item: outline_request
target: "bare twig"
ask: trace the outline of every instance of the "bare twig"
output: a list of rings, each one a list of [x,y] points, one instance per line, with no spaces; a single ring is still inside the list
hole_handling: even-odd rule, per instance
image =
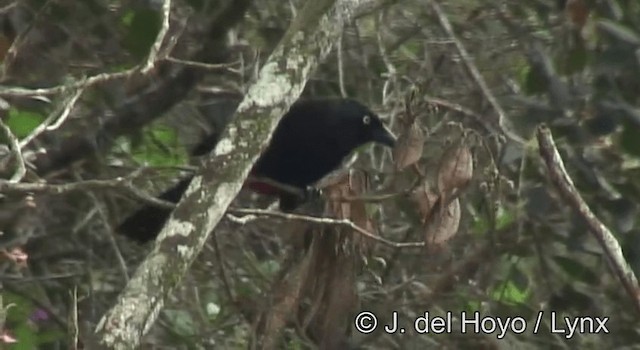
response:
[[[506,113],[489,87],[478,69],[473,62],[471,56],[462,43],[456,35],[451,24],[448,19],[446,14],[435,0],[427,0],[427,2],[436,14],[441,26],[453,41],[460,56],[471,76],[489,103],[496,112],[498,116],[497,124],[503,134],[513,141],[522,144],[526,142],[523,139],[512,131],[505,125],[507,118]]]
[[[221,248],[218,239],[217,235],[213,234],[213,238],[212,239],[213,243],[213,247],[209,248],[214,251],[215,258],[219,266],[220,277],[222,281],[224,291],[227,297],[232,304],[236,305],[237,301],[233,294],[231,286],[226,270],[224,262],[225,260],[223,257]]]
[[[5,124],[2,118],[0,118],[0,127],[8,140],[16,163],[16,169],[9,182],[13,183],[17,183],[21,181],[24,177],[26,173],[25,161],[23,157],[19,141],[18,139],[8,126]],[[8,110],[8,105],[5,100],[0,100],[0,109],[4,110]]]
[[[161,10],[162,18],[162,25],[159,31],[155,41],[150,50],[149,54],[145,63],[142,67],[140,71],[143,74],[147,74],[154,67],[158,54],[160,50],[165,37],[169,29],[169,24],[171,5],[171,0],[163,0],[162,11]]]
[[[70,320],[68,330],[70,334],[71,346],[72,350],[78,350],[80,342],[79,341],[79,334],[78,311],[78,299],[77,286],[74,286],[73,290],[71,293],[71,308],[69,318]]]
[[[84,86],[80,86],[73,95],[70,96],[66,101],[62,103],[61,110],[57,109],[54,111],[26,137],[20,141],[20,147],[23,148],[27,146],[30,142],[44,132],[54,130],[60,127],[68,117],[71,111],[74,107],[79,98],[85,90]]]
[[[0,181],[0,193],[38,193],[61,194],[74,191],[81,191],[105,189],[110,189],[125,190],[144,202],[153,205],[170,209],[175,208],[174,204],[151,196],[134,185],[132,181],[139,176],[143,169],[138,170],[126,176],[105,180],[87,180],[61,184],[50,184],[45,182],[35,183],[14,183],[10,181]]]
[[[105,82],[129,77],[138,71],[139,67],[135,67],[121,72],[109,73],[102,73],[85,78],[73,81],[67,84],[46,88],[39,88],[33,89],[18,87],[14,87],[0,86],[0,95],[5,96],[31,96],[52,95],[62,93],[66,91],[79,88],[83,86],[88,87]]]
[[[374,234],[360,227],[351,221],[346,219],[338,219],[323,217],[318,217],[274,211],[259,209],[253,209],[240,208],[236,209],[230,209],[229,212],[246,215],[265,216],[276,217],[288,220],[302,221],[319,224],[342,226],[350,228],[368,238],[394,248],[424,247],[424,242],[394,242]]]
[[[347,97],[347,94],[345,86],[344,75],[344,58],[343,60],[344,53],[343,49],[344,33],[339,37],[337,48],[336,47],[337,53],[338,75],[340,92],[342,97]]]
[[[596,239],[602,248],[604,254],[607,258],[614,273],[619,279],[630,298],[637,311],[640,312],[640,290],[638,285],[638,281],[633,271],[625,259],[618,241],[608,228],[595,216],[576,188],[571,178],[564,167],[563,161],[556,146],[550,131],[547,126],[541,125],[537,131],[537,137],[541,155],[544,160],[549,173],[549,177],[556,187],[563,198],[586,222],[590,231]]]
[[[113,235],[114,231],[108,219],[107,213],[105,212],[104,207],[102,203],[98,198],[93,191],[86,191],[88,196],[94,204],[94,207],[99,216],[102,223],[105,228],[106,237],[110,244],[120,268],[124,283],[128,282],[129,278],[129,275],[126,263],[119,247]],[[75,178],[79,178],[79,174],[75,174]]]
[[[429,96],[424,96],[424,100],[429,103],[438,106],[460,113],[471,118],[475,120],[484,127],[487,132],[495,134],[499,134],[498,130],[495,129],[483,116],[476,112],[468,108],[456,103],[445,100],[440,98]]]
[[[379,51],[382,59],[386,67],[387,71],[387,78],[384,84],[382,94],[382,104],[387,105],[391,99],[393,101],[393,94],[386,92],[396,87],[397,79],[397,70],[393,64],[384,45],[382,37],[382,32],[381,30],[383,27],[382,23],[385,23],[384,18],[384,14],[382,13],[376,17],[376,37]]]
[[[234,66],[239,65],[239,62],[224,63],[216,64],[200,62],[188,60],[180,59],[169,56],[164,58],[164,60],[175,63],[188,66],[210,70],[227,70],[233,73],[237,73],[239,72],[231,68]]]
[[[101,73],[93,76],[87,77],[73,81],[67,84],[55,86],[47,88],[39,88],[33,89],[17,87],[0,86],[0,95],[5,96],[34,96],[53,95],[76,89],[87,88],[97,84],[119,79],[127,78],[137,73],[147,74],[153,66],[155,62],[161,45],[169,26],[169,16],[171,1],[165,0],[163,4],[163,25],[144,65],[139,65],[130,69],[121,72],[109,73]]]

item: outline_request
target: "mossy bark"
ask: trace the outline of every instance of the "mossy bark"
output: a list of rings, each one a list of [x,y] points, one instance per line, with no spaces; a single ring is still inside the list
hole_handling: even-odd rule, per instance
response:
[[[229,205],[240,190],[254,163],[268,143],[272,133],[282,116],[299,96],[313,71],[328,54],[341,33],[344,24],[352,19],[356,9],[368,1],[360,0],[324,0],[308,2],[293,22],[281,41],[260,71],[257,81],[250,87],[235,115],[212,154],[193,179],[184,197],[177,206],[167,224],[163,229],[153,249],[138,269],[119,297],[114,307],[103,316],[96,330],[101,346],[112,349],[130,349],[138,346],[141,338],[154,323],[163,305],[164,300],[175,288],[203,246],[209,234],[221,220]]]

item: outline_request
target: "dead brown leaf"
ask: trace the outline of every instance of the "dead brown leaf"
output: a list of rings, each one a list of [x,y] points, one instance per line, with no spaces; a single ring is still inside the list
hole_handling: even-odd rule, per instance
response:
[[[469,147],[462,145],[456,145],[446,150],[441,158],[438,172],[437,187],[441,194],[446,194],[456,190],[462,190],[471,181],[473,174],[473,157]]]
[[[416,119],[414,122],[401,133],[396,146],[393,151],[393,157],[395,166],[398,171],[414,164],[419,161],[423,153],[424,144],[426,136]]]
[[[437,202],[440,196],[429,188],[427,184],[423,184],[411,192],[411,198],[417,205],[417,209],[420,215],[423,224],[429,216],[434,206]]]
[[[446,242],[456,235],[458,231],[461,217],[461,209],[459,199],[455,198],[447,207],[437,206],[438,211],[433,216],[431,221],[426,223],[425,228],[425,242],[428,247],[438,246]]]

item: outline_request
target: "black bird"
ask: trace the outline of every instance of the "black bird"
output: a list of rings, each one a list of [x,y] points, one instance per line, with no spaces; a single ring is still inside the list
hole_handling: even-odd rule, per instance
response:
[[[352,99],[326,98],[316,99],[300,100],[292,105],[289,111],[285,114],[276,128],[269,145],[254,165],[250,175],[252,179],[266,178],[282,184],[297,188],[307,193],[308,188],[329,173],[339,167],[345,157],[361,145],[374,142],[391,147],[395,146],[395,137],[391,131],[387,129],[376,114],[362,104]],[[170,210],[147,205],[128,218],[117,228],[119,232],[137,241],[144,242],[154,239],[159,232],[170,214]],[[300,203],[289,193],[284,193],[282,189],[258,180],[248,180],[244,187],[259,193],[280,196],[280,208],[284,211],[293,210]],[[187,178],[160,195],[161,199],[174,202],[178,201],[190,183],[191,178]],[[215,144],[214,138],[206,138],[195,150],[194,154],[203,154],[211,150]]]

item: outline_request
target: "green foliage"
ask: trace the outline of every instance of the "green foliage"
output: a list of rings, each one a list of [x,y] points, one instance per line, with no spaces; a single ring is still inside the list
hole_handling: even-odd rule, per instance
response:
[[[8,306],[6,321],[6,325],[9,332],[16,338],[17,342],[13,344],[9,344],[5,347],[10,350],[30,350],[39,348],[43,345],[65,339],[65,334],[62,330],[56,329],[57,330],[46,329],[37,323],[45,322],[42,320],[31,320],[31,316],[42,311],[28,299],[16,294],[8,292],[2,292],[2,300],[6,307]]]
[[[21,138],[28,136],[36,127],[44,121],[45,117],[39,113],[31,111],[24,110],[20,110],[15,108],[11,108],[9,112],[9,117],[6,123],[16,137]]]
[[[499,205],[496,211],[495,230],[501,230],[507,227],[513,223],[516,220],[515,213],[501,205]],[[474,220],[472,228],[473,232],[477,234],[485,234],[492,229],[491,224],[488,218],[484,216],[477,216],[473,218]]]
[[[494,300],[509,304],[518,304],[525,303],[528,299],[530,295],[530,289],[525,289],[519,288],[515,282],[511,280],[506,280],[496,286],[491,293],[491,295]]]
[[[124,47],[139,60],[147,56],[151,47],[155,41],[158,33],[161,27],[161,16],[157,11],[149,9],[138,9],[128,11],[123,15],[121,21],[126,31],[123,43]]]
[[[186,150],[179,145],[177,134],[175,130],[161,125],[155,125],[143,134],[141,141],[131,150],[131,155],[137,162],[151,166],[177,166],[186,164],[188,160],[188,156]]]

